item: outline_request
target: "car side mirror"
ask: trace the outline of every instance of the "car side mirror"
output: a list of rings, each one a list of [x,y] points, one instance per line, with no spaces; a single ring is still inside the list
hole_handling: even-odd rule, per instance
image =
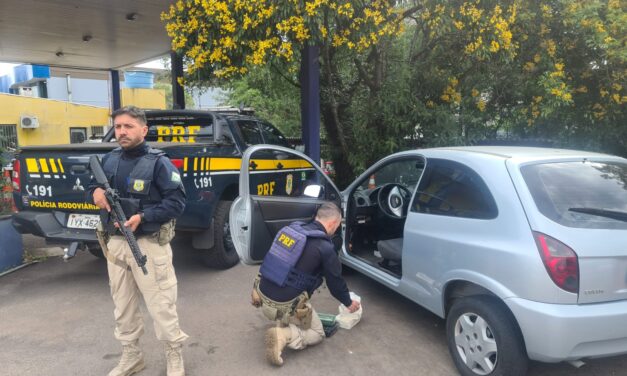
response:
[[[322,186],[321,185],[317,185],[313,184],[315,185],[310,185],[306,187],[305,188],[303,194],[305,196],[316,198],[318,198],[319,197],[322,190]]]

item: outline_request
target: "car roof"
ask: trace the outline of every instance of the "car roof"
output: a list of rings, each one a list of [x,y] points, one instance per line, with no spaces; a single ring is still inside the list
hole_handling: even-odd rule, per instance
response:
[[[497,146],[462,146],[458,147],[444,147],[424,149],[417,149],[412,152],[433,156],[438,155],[452,155],[460,153],[468,155],[474,153],[489,157],[500,159],[533,160],[561,159],[572,158],[618,158],[608,154],[585,151],[562,149],[535,147]]]

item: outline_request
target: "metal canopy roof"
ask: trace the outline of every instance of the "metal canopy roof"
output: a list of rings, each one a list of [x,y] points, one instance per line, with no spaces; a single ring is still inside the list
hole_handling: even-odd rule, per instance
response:
[[[174,0],[0,0],[0,61],[38,64],[89,69],[118,69],[151,60],[168,54],[170,50],[170,41],[165,30],[165,25],[160,19],[161,12],[166,10]]]

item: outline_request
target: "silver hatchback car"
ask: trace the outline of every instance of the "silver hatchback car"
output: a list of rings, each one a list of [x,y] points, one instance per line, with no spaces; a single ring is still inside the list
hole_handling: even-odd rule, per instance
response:
[[[529,358],[550,363],[627,353],[627,159],[613,156],[579,151],[514,147],[461,147],[426,149],[396,153],[381,160],[367,170],[342,193],[308,157],[289,149],[260,145],[247,150],[242,161],[239,196],[232,205],[230,227],[236,249],[245,263],[256,263],[262,260],[276,232],[291,221],[309,219],[323,200],[330,200],[342,205],[345,216],[338,248],[343,263],[410,299],[446,320],[448,346],[455,365],[462,375],[525,375]]]

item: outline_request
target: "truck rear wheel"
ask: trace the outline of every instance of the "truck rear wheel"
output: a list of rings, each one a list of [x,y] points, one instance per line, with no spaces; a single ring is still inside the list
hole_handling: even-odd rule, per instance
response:
[[[229,214],[232,200],[220,200],[216,206],[214,214],[214,245],[212,249],[206,250],[202,253],[202,259],[205,265],[217,269],[227,269],[235,265],[239,262],[239,257],[235,249],[231,236],[229,225]]]

